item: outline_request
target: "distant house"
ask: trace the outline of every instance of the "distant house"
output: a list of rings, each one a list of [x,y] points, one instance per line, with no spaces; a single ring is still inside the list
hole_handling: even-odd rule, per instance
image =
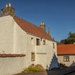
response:
[[[15,9],[10,5],[12,4],[6,4],[6,7],[2,9],[2,13],[0,19],[0,63],[1,61],[0,66],[0,74],[5,75],[3,74],[7,75],[20,72],[25,68],[27,68],[29,65],[34,64],[32,65],[40,64],[46,69],[52,68],[57,66],[57,65],[56,61],[54,64],[56,63],[56,65],[54,65],[53,65],[52,61],[57,55],[56,50],[57,52],[57,45],[56,43],[52,38],[50,34],[46,32],[46,27],[44,22],[41,22],[39,26],[37,26],[31,23],[16,16],[15,15]]]
[[[58,62],[66,65],[67,66],[75,66],[75,44],[60,44],[62,45],[58,45],[57,48],[57,52]]]

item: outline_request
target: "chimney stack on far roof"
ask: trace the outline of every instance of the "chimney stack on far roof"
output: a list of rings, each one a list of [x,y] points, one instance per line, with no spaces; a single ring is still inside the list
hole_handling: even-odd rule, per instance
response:
[[[46,27],[44,22],[41,22],[40,24],[40,28],[41,28],[45,31],[46,31]]]

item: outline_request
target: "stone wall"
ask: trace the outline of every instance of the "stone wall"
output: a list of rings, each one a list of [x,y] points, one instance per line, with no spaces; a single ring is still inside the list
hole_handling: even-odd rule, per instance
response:
[[[25,67],[25,61],[26,63],[25,57],[0,57],[0,75],[11,75],[21,72]]]

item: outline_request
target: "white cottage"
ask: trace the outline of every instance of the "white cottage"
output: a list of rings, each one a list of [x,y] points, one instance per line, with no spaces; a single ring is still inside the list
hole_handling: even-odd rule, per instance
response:
[[[57,46],[57,52],[58,62],[62,64],[64,64],[64,65],[69,67],[70,66],[75,66],[75,44],[61,44]]]
[[[45,69],[54,68],[52,67],[57,67],[57,63],[55,62],[53,66],[53,61],[57,59],[53,59],[57,56],[56,50],[57,52],[57,47],[56,42],[52,39],[51,35],[48,35],[50,34],[46,32],[45,22],[41,22],[39,27],[29,22],[18,17],[14,15],[15,11],[15,9],[10,5],[12,4],[7,4],[5,8],[2,9],[2,13],[0,19],[0,63],[1,61],[0,68],[0,75],[9,75],[15,73],[21,72],[25,67],[27,67],[32,64],[36,65],[37,64],[41,64]]]

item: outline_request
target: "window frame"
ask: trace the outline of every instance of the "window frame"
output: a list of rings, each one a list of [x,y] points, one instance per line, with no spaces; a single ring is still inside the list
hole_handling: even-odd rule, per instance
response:
[[[46,45],[46,40],[43,40],[43,45]]]
[[[31,52],[31,61],[35,61],[35,52]]]
[[[40,39],[36,38],[36,45],[40,45]]]
[[[63,56],[63,61],[65,62],[69,62],[70,60],[70,59],[69,55],[65,55],[67,56]]]

